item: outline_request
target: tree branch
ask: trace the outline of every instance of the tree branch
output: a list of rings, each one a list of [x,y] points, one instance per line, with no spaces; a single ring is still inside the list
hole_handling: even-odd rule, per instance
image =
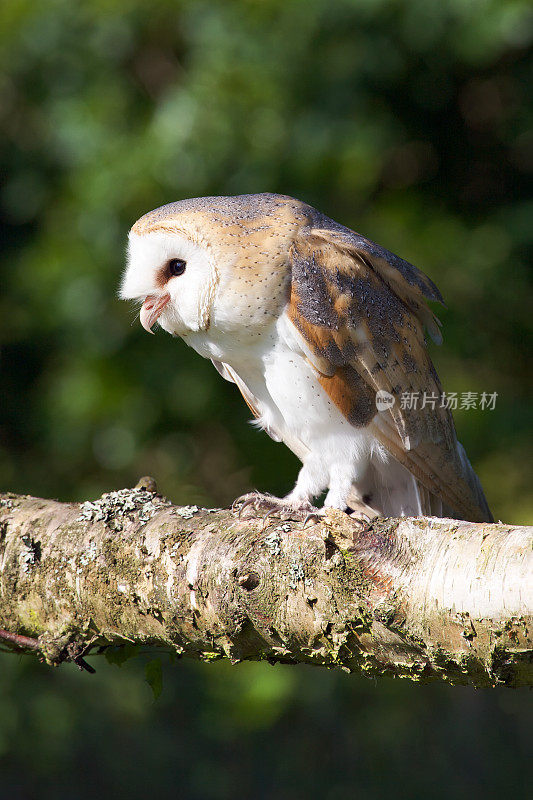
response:
[[[93,503],[69,504],[8,494],[0,495],[0,627],[9,633],[10,645],[36,648],[50,665],[69,659],[87,668],[83,657],[91,649],[130,642],[160,647],[204,661],[226,656],[234,662],[245,659],[336,667],[373,676],[390,675],[425,681],[437,679],[479,687],[500,684],[514,687],[533,684],[532,600],[533,528],[426,518],[377,520],[364,532],[347,515],[330,510],[318,524],[237,518],[229,511],[176,507],[155,493],[155,485],[146,478],[135,489],[109,493]]]

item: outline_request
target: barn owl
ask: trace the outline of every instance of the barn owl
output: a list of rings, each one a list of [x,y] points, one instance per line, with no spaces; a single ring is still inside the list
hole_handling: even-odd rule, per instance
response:
[[[130,231],[127,263],[119,296],[141,303],[140,320],[147,332],[157,323],[164,331],[179,336],[200,355],[211,360],[223,378],[236,384],[259,426],[275,440],[284,442],[303,463],[294,488],[284,499],[256,492],[238,498],[250,514],[271,513],[298,520],[319,513],[313,502],[326,491],[324,506],[370,516],[435,515],[485,522],[492,519],[482,488],[456,435],[451,413],[444,402],[440,383],[426,348],[424,330],[440,342],[439,324],[425,300],[443,302],[440,293],[431,280],[411,264],[300,201],[287,196],[266,193],[231,197],[205,197],[171,203],[141,216]],[[418,408],[409,407],[401,399],[416,392],[438,400]]]

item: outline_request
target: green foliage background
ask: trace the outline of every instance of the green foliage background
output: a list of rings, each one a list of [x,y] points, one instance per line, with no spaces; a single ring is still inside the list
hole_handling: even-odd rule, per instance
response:
[[[4,0],[0,6],[0,120],[3,181],[0,196],[3,255],[0,298],[1,378],[0,484],[6,489],[77,500],[131,484],[148,472],[175,502],[223,504],[253,485],[281,494],[289,489],[298,467],[292,455],[246,425],[249,414],[235,390],[181,343],[163,335],[148,337],[116,294],[128,228],[144,211],[178,198],[275,190],[298,196],[420,266],[437,282],[449,306],[441,314],[446,344],[432,352],[446,391],[499,392],[495,411],[456,413],[459,435],[481,477],[495,515],[513,523],[532,521],[530,435],[531,425],[531,290],[525,255],[531,243],[533,204],[526,190],[533,166],[531,7],[527,0],[136,0]],[[0,654],[0,798],[147,796],[195,798],[258,797],[496,797],[528,786],[527,694],[365,681],[346,675],[288,667],[164,664],[164,691],[155,703],[143,677],[142,657],[118,667],[98,662],[95,678],[65,667],[53,672],[27,659]]]

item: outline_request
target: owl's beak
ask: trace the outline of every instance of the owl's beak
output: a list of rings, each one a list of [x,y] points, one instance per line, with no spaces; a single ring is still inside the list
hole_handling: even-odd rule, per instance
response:
[[[153,334],[152,328],[155,323],[170,300],[170,293],[166,293],[160,296],[149,295],[144,301],[140,311],[140,320],[141,324],[146,331]]]

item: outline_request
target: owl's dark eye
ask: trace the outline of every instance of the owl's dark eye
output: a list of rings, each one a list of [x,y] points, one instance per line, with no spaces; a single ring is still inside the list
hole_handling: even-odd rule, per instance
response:
[[[181,259],[171,259],[168,263],[168,269],[171,277],[178,276],[182,275],[185,271],[186,267],[186,261]]]

